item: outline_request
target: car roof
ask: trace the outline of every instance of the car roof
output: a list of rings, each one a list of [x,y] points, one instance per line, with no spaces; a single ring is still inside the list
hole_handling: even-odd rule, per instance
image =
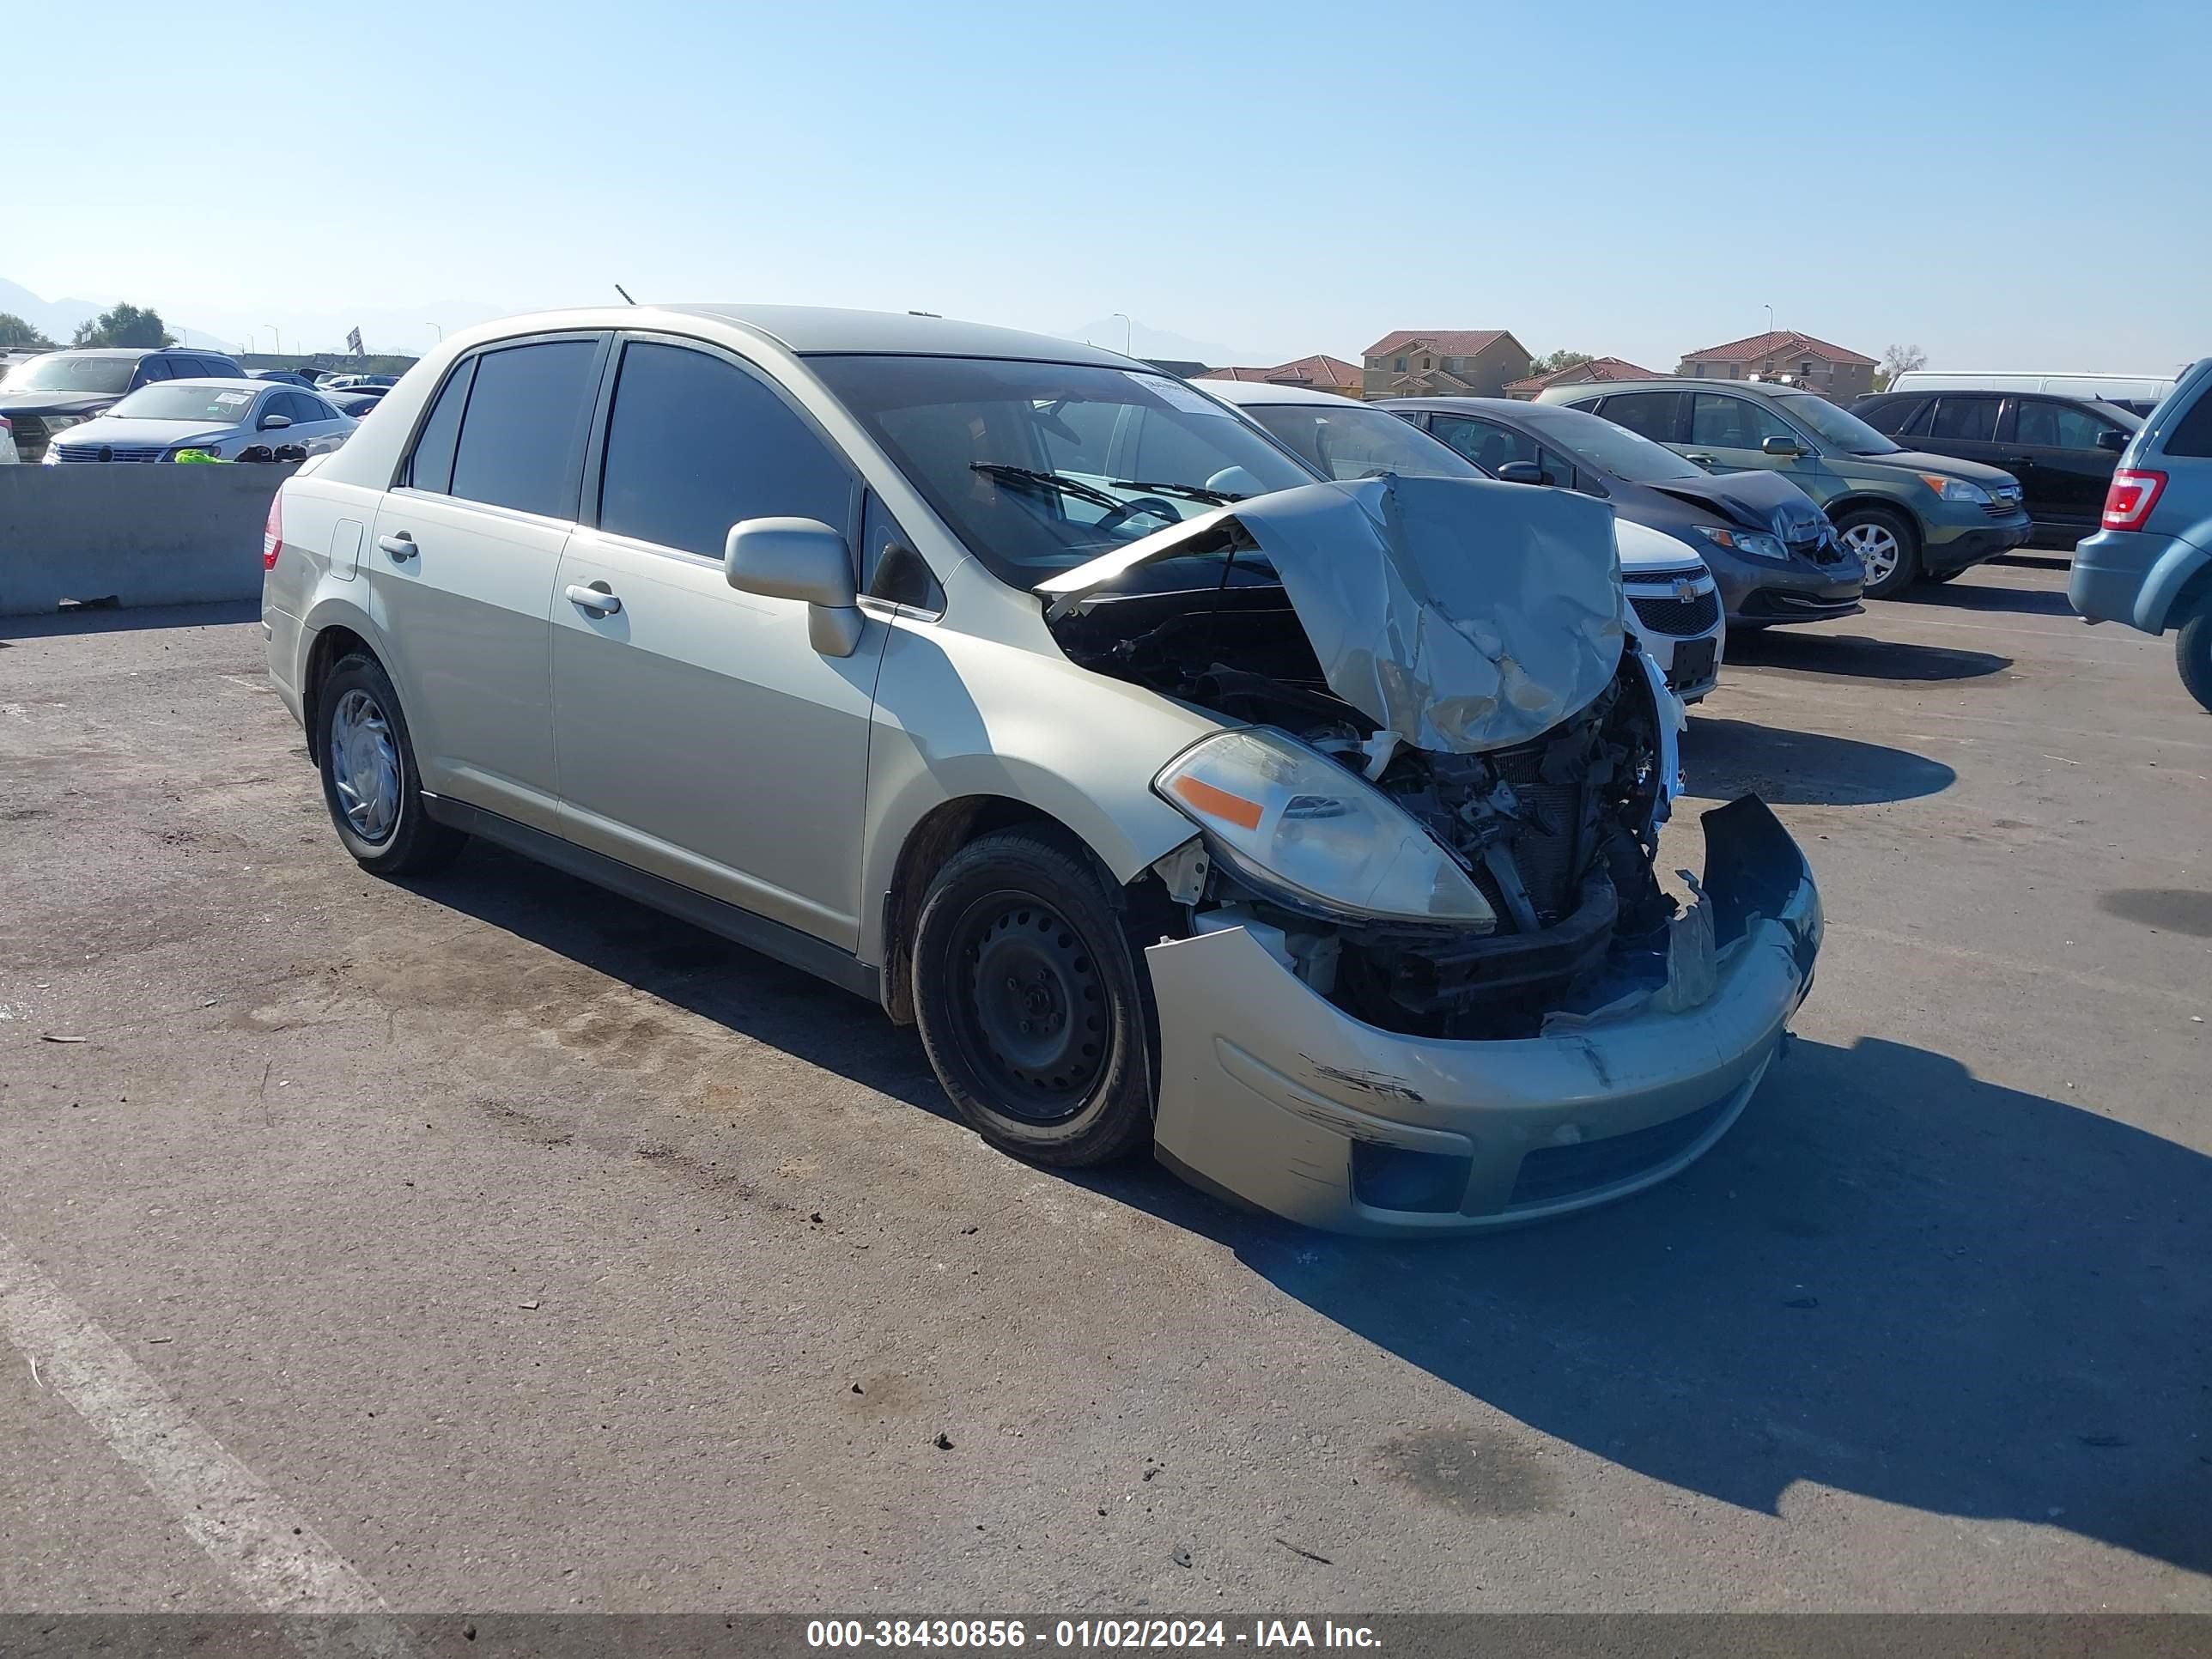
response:
[[[1377,404],[1386,407],[1422,410],[1468,411],[1510,416],[1524,411],[1532,405],[1524,400],[1466,396],[1435,396],[1419,398],[1378,399]]]
[[[1239,406],[1271,406],[1293,404],[1358,405],[1361,401],[1335,393],[1318,391],[1309,387],[1261,382],[1247,382],[1200,378],[1192,383],[1207,393]]]
[[[1153,371],[1129,357],[1077,341],[927,315],[812,307],[684,302],[647,308],[730,321],[767,337],[796,355],[861,354],[942,356],[1047,361]],[[619,312],[611,319],[620,326]]]
[[[153,383],[159,386],[180,386],[213,387],[263,392],[284,384],[234,377],[179,377],[169,380]]]

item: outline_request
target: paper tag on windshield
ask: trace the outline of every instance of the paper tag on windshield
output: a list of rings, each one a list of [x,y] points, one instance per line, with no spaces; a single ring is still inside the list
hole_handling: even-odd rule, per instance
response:
[[[1127,376],[1175,409],[1192,414],[1234,416],[1229,409],[1182,383],[1162,376],[1124,370]]]
[[[228,405],[244,404],[249,402],[253,395],[238,392],[225,392],[217,394],[216,399],[216,404]]]

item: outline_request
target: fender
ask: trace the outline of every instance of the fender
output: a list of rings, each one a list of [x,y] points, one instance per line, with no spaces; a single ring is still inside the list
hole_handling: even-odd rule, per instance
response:
[[[2212,521],[2192,525],[2152,566],[2137,593],[2132,621],[2136,628],[2156,635],[2175,623],[2175,611],[2185,593],[2198,578],[2212,569],[2212,551],[2207,551],[2207,543],[2212,543]]]

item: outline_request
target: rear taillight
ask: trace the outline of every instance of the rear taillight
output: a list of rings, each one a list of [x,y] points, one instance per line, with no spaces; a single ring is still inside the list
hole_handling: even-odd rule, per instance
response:
[[[264,525],[263,555],[264,571],[273,569],[283,547],[282,536],[281,495],[272,498]]]
[[[4,432],[12,434],[12,423],[7,417],[0,416],[0,432]]]
[[[2106,530],[2139,531],[2143,526],[2167,483],[2167,475],[2162,471],[2119,468],[2112,476],[2102,512],[2101,526]]]

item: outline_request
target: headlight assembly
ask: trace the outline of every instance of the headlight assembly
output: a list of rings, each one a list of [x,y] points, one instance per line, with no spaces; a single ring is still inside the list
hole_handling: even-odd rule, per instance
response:
[[[1709,542],[1746,556],[1775,562],[1786,562],[1790,556],[1782,541],[1775,535],[1721,526],[1699,525],[1695,527],[1699,534]]]
[[[1210,844],[1231,866],[1324,910],[1364,916],[1459,926],[1488,933],[1497,925],[1493,909],[1466,872],[1412,817],[1356,775],[1282,732],[1258,726],[1224,732],[1201,740],[1170,762],[1154,779],[1154,789],[1205,831]]]
[[[1966,479],[1933,474],[1918,474],[1920,480],[1944,501],[1969,502],[1987,507],[1992,499],[1983,488]]]

